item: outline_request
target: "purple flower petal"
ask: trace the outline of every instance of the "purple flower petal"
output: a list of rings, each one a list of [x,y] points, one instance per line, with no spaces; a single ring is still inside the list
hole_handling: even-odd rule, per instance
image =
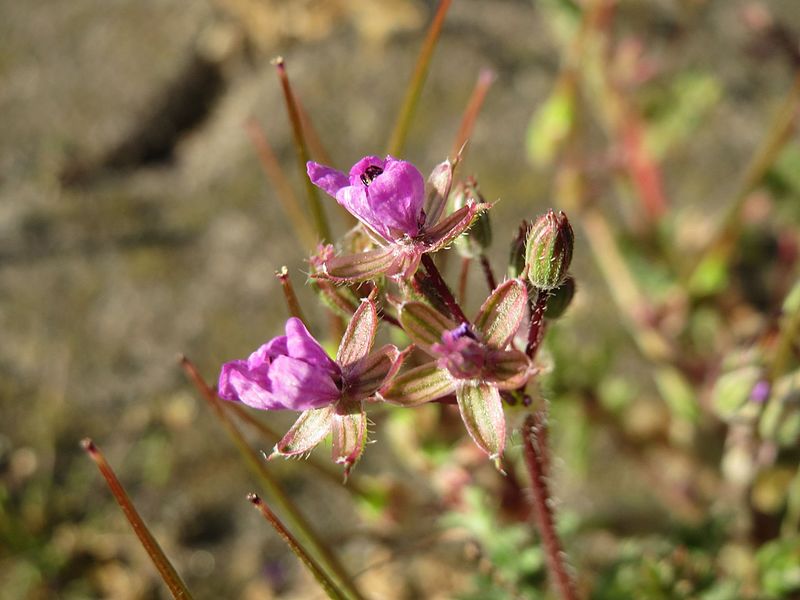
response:
[[[288,354],[287,341],[287,336],[279,336],[264,344],[248,357],[247,362],[249,369],[253,370],[263,366],[268,366],[272,360],[278,356]]]
[[[261,374],[250,369],[246,361],[236,360],[223,365],[219,378],[218,393],[222,399],[230,401],[238,401],[257,409],[270,410],[285,408],[271,392],[266,368]]]
[[[288,356],[280,356],[272,362],[269,373],[272,394],[281,404],[283,408],[299,411],[322,407],[333,403],[340,397],[341,393],[331,376],[325,371],[316,366]]]
[[[349,184],[354,187],[367,185],[361,177],[370,172],[373,168],[381,171],[385,171],[386,161],[377,156],[370,155],[362,158],[350,169],[349,176]]]
[[[305,362],[317,369],[324,370],[334,377],[338,377],[341,373],[338,365],[330,358],[322,347],[310,334],[301,320],[295,317],[291,317],[287,321],[285,327],[287,352],[288,356]]]
[[[310,179],[313,183],[334,198],[341,188],[348,186],[349,182],[347,176],[343,173],[339,171],[312,161],[307,162],[307,173]]]

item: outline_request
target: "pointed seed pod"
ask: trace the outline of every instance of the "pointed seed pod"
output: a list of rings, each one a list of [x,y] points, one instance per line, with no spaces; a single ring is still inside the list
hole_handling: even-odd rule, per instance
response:
[[[572,257],[574,241],[574,233],[565,214],[560,211],[556,213],[551,209],[544,215],[538,218],[531,228],[527,239],[526,256],[526,264],[528,268],[528,277],[533,286],[540,289],[551,290],[558,287],[566,276]]]

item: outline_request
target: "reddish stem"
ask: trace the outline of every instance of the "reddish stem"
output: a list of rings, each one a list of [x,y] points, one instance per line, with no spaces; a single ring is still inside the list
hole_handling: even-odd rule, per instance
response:
[[[546,452],[544,445],[545,438],[541,434],[545,427],[543,417],[539,411],[536,416],[528,415],[522,429],[525,461],[531,481],[532,496],[535,519],[545,553],[550,577],[563,600],[577,600],[578,596],[574,583],[567,570],[563,547],[555,528],[553,509],[544,469]]]
[[[430,276],[431,282],[441,299],[445,304],[453,317],[461,323],[470,323],[453,295],[447,284],[442,277],[432,258],[427,254],[423,254],[421,261],[425,268],[428,275]]]
[[[539,290],[537,292],[536,299],[531,307],[531,311],[528,341],[526,348],[526,353],[529,358],[534,358],[542,340],[544,328],[544,314],[549,294],[547,290]]]
[[[481,254],[480,258],[480,262],[490,293],[496,289],[497,285],[496,279],[493,272],[491,265],[489,262],[488,258],[485,254]]]
[[[458,298],[461,303],[465,303],[466,301],[467,286],[468,282],[469,268],[472,261],[469,257],[463,257],[462,260],[459,278],[458,294]]]

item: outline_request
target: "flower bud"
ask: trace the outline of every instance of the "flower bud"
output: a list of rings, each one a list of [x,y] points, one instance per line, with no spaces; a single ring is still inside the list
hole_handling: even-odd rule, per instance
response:
[[[490,220],[488,211],[484,211],[479,215],[466,235],[459,237],[456,241],[456,248],[462,256],[469,258],[480,257],[491,244],[492,234]],[[469,178],[465,183],[459,183],[453,194],[453,210],[456,211],[469,204],[480,204],[485,202],[480,192],[477,183],[473,178]]]
[[[508,272],[509,277],[513,279],[521,276],[524,270],[525,264],[525,254],[527,234],[529,225],[527,221],[523,220],[520,225],[517,233],[511,242],[509,255]]]
[[[550,292],[544,314],[545,318],[550,319],[556,319],[563,315],[573,299],[576,289],[575,281],[573,277],[567,276],[561,285]]]
[[[532,227],[528,235],[526,251],[526,264],[528,268],[528,277],[533,286],[540,289],[549,290],[556,288],[561,284],[567,273],[572,257],[574,238],[573,231],[566,216],[563,212],[556,213],[552,209],[546,214],[539,217]]]

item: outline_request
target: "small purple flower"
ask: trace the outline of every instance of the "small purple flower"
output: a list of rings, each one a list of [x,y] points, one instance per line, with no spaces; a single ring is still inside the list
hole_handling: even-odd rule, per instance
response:
[[[440,220],[440,216],[448,196],[452,182],[454,162],[447,160],[436,166],[426,183],[418,169],[410,163],[388,156],[384,159],[374,156],[366,156],[356,163],[347,175],[332,168],[313,162],[307,162],[307,174],[314,184],[336,199],[338,203],[361,221],[369,232],[373,248],[353,254],[340,256],[317,256],[312,263],[318,271],[314,276],[337,282],[354,282],[372,279],[380,275],[408,279],[415,273],[424,254],[436,252],[447,246],[468,229],[478,215],[489,208],[488,204],[471,202]]]
[[[750,400],[761,405],[768,400],[771,392],[771,386],[769,381],[761,379],[757,382],[752,389],[750,395]]]
[[[442,334],[441,343],[435,343],[431,345],[431,349],[434,354],[439,356],[437,363],[439,367],[447,370],[453,377],[461,379],[479,379],[487,366],[487,348],[479,342],[467,323],[462,323],[457,327]]]
[[[284,336],[277,337],[263,345],[246,360],[237,360],[222,365],[217,394],[224,400],[241,402],[251,407],[266,410],[290,409],[303,412],[287,434],[276,444],[272,456],[290,457],[307,454],[329,434],[333,434],[333,459],[345,467],[345,477],[361,456],[366,442],[367,424],[364,402],[373,397],[398,359],[398,349],[392,345],[387,345],[372,351],[379,318],[373,295],[358,306],[341,341],[335,361],[329,357],[299,319],[292,317],[286,323]]]
[[[292,317],[287,322],[285,328],[286,335],[277,337],[263,345],[246,360],[236,360],[223,365],[219,380],[219,396],[225,400],[241,402],[254,408],[269,410],[287,409],[299,411],[322,407],[333,403],[340,397],[341,369],[325,352],[299,319]]]
[[[387,241],[399,240],[405,236],[413,237],[418,234],[425,220],[423,206],[425,199],[425,181],[418,169],[410,163],[388,156],[384,159],[374,156],[366,156],[359,161],[350,169],[349,178],[341,172],[314,162],[307,163],[307,173],[312,182],[338,201],[343,207]]]

